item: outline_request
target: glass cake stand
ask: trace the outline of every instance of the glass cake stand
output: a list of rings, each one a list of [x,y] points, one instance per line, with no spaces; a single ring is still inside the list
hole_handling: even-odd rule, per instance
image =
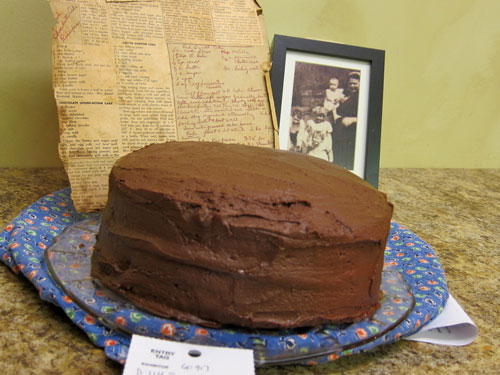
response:
[[[95,215],[88,219],[80,221],[66,227],[45,252],[44,258],[51,276],[63,291],[83,310],[87,313],[85,324],[97,322],[126,334],[137,334],[176,341],[218,346],[253,349],[256,366],[296,363],[314,363],[321,360],[333,360],[341,356],[355,352],[356,348],[375,346],[383,342],[391,331],[402,324],[415,306],[415,300],[409,285],[398,270],[389,263],[383,269],[380,307],[372,317],[356,323],[282,330],[253,330],[234,327],[209,328],[189,323],[159,317],[142,310],[115,293],[107,289],[90,277],[91,257],[96,236],[100,223],[101,215]],[[398,333],[394,335],[396,339],[402,335]]]

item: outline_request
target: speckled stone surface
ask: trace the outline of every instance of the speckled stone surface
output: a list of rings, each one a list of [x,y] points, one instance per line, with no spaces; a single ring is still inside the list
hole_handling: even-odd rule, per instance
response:
[[[344,358],[326,365],[310,367],[304,366],[288,366],[257,369],[258,375],[324,374],[500,374],[500,366],[500,262],[500,170],[424,169],[381,169],[379,190],[385,191],[395,206],[394,220],[406,226],[433,246],[445,270],[450,291],[478,326],[479,336],[474,343],[464,347],[448,347],[402,340],[396,343],[378,348],[371,352]],[[21,276],[14,275],[6,266],[0,263],[0,373],[31,374],[121,374],[123,367],[105,358],[104,351],[93,346],[85,334],[68,319],[61,309],[41,300],[33,286]],[[0,224],[2,228],[24,208],[42,196],[69,185],[63,169],[0,169]]]

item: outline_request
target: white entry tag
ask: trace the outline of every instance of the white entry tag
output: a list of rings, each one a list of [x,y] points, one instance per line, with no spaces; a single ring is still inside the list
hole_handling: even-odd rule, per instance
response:
[[[236,374],[243,375],[255,375],[253,350],[196,345],[163,340],[133,334],[124,370],[123,375],[232,375]]]

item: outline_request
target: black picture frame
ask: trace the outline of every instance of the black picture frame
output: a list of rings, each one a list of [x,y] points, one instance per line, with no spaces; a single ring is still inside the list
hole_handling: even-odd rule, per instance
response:
[[[291,139],[281,131],[286,128],[286,134],[290,133],[290,127],[292,112],[296,107],[309,107],[301,105],[306,101],[311,108],[314,102],[319,100],[316,94],[321,88],[317,85],[315,89],[309,89],[320,76],[326,77],[330,73],[349,77],[348,89],[355,80],[351,80],[359,69],[358,82],[358,89],[359,104],[356,113],[355,142],[356,152],[351,161],[352,170],[347,162],[344,166],[363,178],[378,189],[383,94],[384,76],[385,51],[381,50],[336,43],[279,35],[275,35],[272,48],[272,67],[270,73],[271,84],[280,132],[280,148],[288,150],[288,142],[281,142],[284,139]],[[311,79],[313,83],[303,83],[300,92],[299,77],[304,82]],[[330,114],[332,124],[338,124],[338,120]],[[332,126],[332,139],[335,139],[335,126]],[[352,94],[341,99],[346,100],[355,95]],[[363,96],[363,111],[360,111]],[[363,120],[363,129],[359,126]],[[360,147],[364,144],[364,153]],[[288,113],[289,117],[282,117]]]

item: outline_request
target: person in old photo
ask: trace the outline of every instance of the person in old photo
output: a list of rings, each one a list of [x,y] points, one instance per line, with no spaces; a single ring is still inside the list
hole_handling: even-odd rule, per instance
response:
[[[360,81],[360,73],[355,71],[348,74],[347,89],[345,97],[341,100],[337,109],[337,113],[338,117],[334,125],[334,129],[332,134],[334,155],[335,162],[345,168],[351,170],[354,168],[354,156],[357,122]]]
[[[332,148],[332,125],[326,119],[327,112],[325,108],[321,106],[318,106],[312,109],[312,118],[308,120],[306,125],[307,139],[306,143],[307,145],[307,154],[313,156],[332,162],[334,158]]]

